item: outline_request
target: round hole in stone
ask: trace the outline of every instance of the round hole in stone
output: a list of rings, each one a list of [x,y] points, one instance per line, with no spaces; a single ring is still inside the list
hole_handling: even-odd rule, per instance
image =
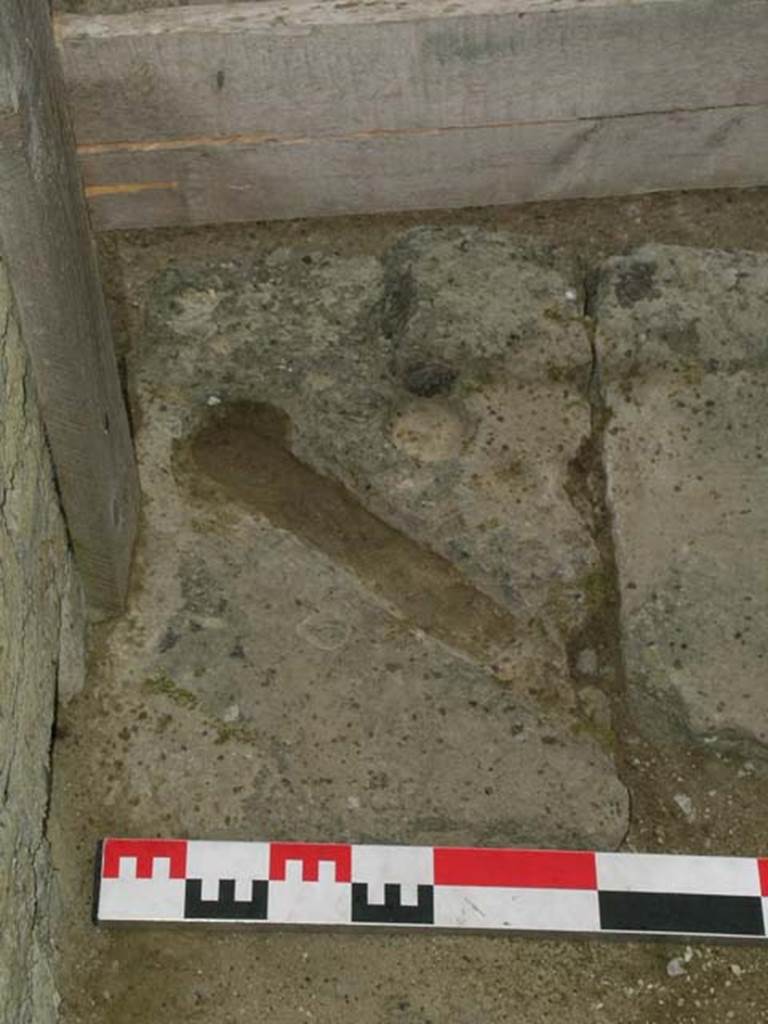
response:
[[[452,390],[458,375],[456,370],[448,364],[438,361],[420,361],[406,367],[403,378],[406,389],[411,393],[419,397],[428,398],[447,394]]]

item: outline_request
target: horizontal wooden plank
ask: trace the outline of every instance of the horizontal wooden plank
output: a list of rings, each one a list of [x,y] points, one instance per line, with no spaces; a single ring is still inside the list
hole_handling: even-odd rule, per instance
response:
[[[307,0],[263,0],[226,6],[185,7],[120,16],[59,18],[58,36],[79,144],[88,146],[253,135],[282,138],[371,132],[484,127],[768,103],[768,17],[765,0],[471,0],[449,4],[434,0],[362,3]]]
[[[101,229],[144,227],[502,204],[554,198],[601,196],[683,188],[734,187],[765,184],[768,179],[768,106],[610,118],[551,124],[401,133],[362,133],[356,136],[298,140],[275,143],[240,138],[215,144],[193,143],[165,148],[84,153],[81,157],[94,219]]]
[[[0,249],[8,268],[24,342],[28,349],[69,533],[87,596],[93,608],[110,612],[123,607],[138,516],[138,483],[128,422],[119,380],[108,319],[66,109],[63,84],[51,33],[47,0],[2,0],[0,7]]]

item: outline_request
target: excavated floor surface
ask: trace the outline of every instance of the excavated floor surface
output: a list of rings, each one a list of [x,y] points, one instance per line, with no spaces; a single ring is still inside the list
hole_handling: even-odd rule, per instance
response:
[[[766,683],[766,373],[768,346],[768,195],[756,191],[558,204],[507,210],[106,236],[103,255],[141,469],[144,515],[131,603],[124,618],[92,628],[89,679],[57,715],[50,831],[60,881],[59,978],[64,1024],[238,1020],[485,1024],[571,1020],[639,1023],[768,1020],[764,950],[748,947],[421,935],[282,934],[96,929],[89,921],[94,842],[104,834],[528,845],[657,851],[758,854],[766,850],[768,687]]]

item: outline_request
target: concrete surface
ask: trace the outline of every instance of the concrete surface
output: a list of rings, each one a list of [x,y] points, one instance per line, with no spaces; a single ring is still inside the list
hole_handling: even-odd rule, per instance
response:
[[[601,277],[596,305],[598,357],[610,420],[604,443],[621,591],[624,653],[629,683],[655,721],[676,714],[700,739],[758,746],[763,757],[768,739],[768,361],[768,257],[750,253],[701,252],[682,248],[648,246],[633,254],[612,260]]]
[[[757,1024],[768,1019],[763,949],[395,935],[204,933],[98,930],[88,923],[91,859],[96,838],[106,833],[297,837],[552,843],[688,852],[755,853],[763,851],[768,772],[761,744],[700,743],[682,719],[659,731],[624,661],[619,547],[613,531],[607,409],[594,369],[593,274],[601,259],[642,236],[705,244],[714,236],[768,249],[764,195],[663,197],[477,214],[489,231],[423,230],[402,238],[413,217],[116,237],[105,241],[108,276],[129,384],[145,494],[145,523],[134,595],[126,618],[94,632],[89,683],[58,715],[51,831],[66,904],[58,936],[64,1024],[237,1020],[489,1024],[512,1021],[536,1024],[566,1014],[574,1021],[693,1024],[710,1019]],[[540,236],[537,242],[509,236],[511,225]],[[470,214],[436,219],[467,225]]]
[[[57,685],[70,693],[82,685],[84,629],[81,595],[73,571],[26,353],[20,336],[4,266],[0,263],[0,588],[0,922],[0,1019],[8,1024],[48,1024],[56,1019],[57,996],[54,985],[49,927],[52,916],[52,870],[46,832],[49,796],[51,740]]]

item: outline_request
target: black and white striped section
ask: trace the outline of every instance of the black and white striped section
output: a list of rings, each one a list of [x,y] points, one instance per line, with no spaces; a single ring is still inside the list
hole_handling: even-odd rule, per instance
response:
[[[614,934],[763,939],[768,932],[768,859],[571,851],[291,843],[108,839],[100,847],[95,912],[97,922],[163,922],[392,927],[548,933]]]
[[[601,931],[606,932],[701,935],[720,937],[765,937],[768,930],[768,899],[764,897],[759,860],[740,858],[607,853],[596,855]]]

